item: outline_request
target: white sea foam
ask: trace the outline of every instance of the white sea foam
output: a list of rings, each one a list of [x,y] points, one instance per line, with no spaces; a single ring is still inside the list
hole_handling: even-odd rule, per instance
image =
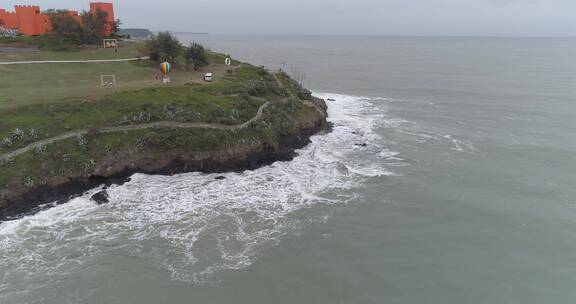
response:
[[[28,282],[39,274],[53,278],[66,275],[104,255],[126,255],[153,261],[155,267],[169,271],[173,279],[199,283],[213,280],[220,271],[243,268],[251,264],[258,255],[279,242],[284,235],[296,233],[311,223],[326,220],[335,207],[353,200],[357,195],[355,191],[369,178],[393,175],[378,158],[400,160],[398,153],[385,149],[382,138],[374,130],[397,122],[383,116],[387,100],[331,94],[316,94],[321,97],[335,99],[328,102],[330,119],[334,126],[331,133],[314,136],[310,145],[300,151],[294,161],[277,163],[257,170],[240,173],[216,174],[190,173],[167,177],[136,174],[126,185],[109,187],[110,203],[99,207],[88,199],[97,189],[70,202],[22,219],[0,224],[0,250],[3,256],[0,263],[0,301],[2,292],[18,292],[8,287],[11,282]],[[218,175],[223,175],[226,179],[216,180]],[[30,289],[42,287],[30,285]]]
[[[477,152],[478,150],[472,143],[471,141],[464,139],[458,139],[451,135],[444,135],[443,138],[447,139],[452,142],[454,146],[450,149],[459,152]]]

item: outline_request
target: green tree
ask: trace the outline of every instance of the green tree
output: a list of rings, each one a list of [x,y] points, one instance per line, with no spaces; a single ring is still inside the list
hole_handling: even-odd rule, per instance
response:
[[[101,10],[97,10],[95,13],[89,12],[84,11],[81,16],[83,24],[83,28],[82,35],[84,43],[99,43],[103,37],[104,32],[106,25],[107,13]]]
[[[51,9],[44,12],[49,15],[52,26],[51,36],[47,43],[50,48],[60,49],[66,49],[72,46],[82,44],[91,44],[100,43],[106,28],[107,13],[103,11],[99,10],[94,13],[85,11],[80,15],[81,23],[66,10],[57,10]]]
[[[194,70],[198,70],[205,66],[209,64],[208,53],[204,47],[198,43],[194,42],[187,48],[185,53],[186,69],[188,70],[190,64],[194,64]]]
[[[113,35],[118,35],[118,34],[120,31],[120,26],[122,23],[120,19],[116,19],[112,28],[112,31]]]
[[[83,29],[81,24],[75,19],[69,15],[68,11],[62,10],[47,10],[52,26],[52,31],[51,33],[59,38],[64,38],[68,40],[72,40],[77,43],[81,42],[82,35]]]
[[[147,42],[147,47],[150,52],[150,56],[152,60],[159,61],[167,61],[171,63],[176,63],[176,58],[182,53],[183,47],[179,41],[172,35],[168,32],[160,32],[156,37],[152,39]]]

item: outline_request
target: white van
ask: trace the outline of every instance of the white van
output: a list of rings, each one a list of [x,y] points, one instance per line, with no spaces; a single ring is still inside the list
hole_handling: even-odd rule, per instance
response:
[[[212,82],[213,80],[213,73],[206,73],[206,75],[204,77],[204,81],[208,82]]]

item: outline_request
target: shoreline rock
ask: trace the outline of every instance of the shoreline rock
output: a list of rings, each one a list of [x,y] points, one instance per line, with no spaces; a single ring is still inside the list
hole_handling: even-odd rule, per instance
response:
[[[103,190],[91,196],[91,200],[96,202],[99,205],[101,205],[109,203],[109,196],[106,190]]]

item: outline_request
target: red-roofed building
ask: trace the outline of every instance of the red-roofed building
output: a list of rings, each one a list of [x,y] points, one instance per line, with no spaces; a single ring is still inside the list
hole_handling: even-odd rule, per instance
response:
[[[0,9],[0,26],[9,29],[17,30],[24,35],[32,36],[41,35],[48,33],[52,30],[52,26],[49,15],[42,13],[39,6],[31,6],[17,5],[14,12],[9,12],[4,9]],[[103,34],[105,36],[110,36],[113,32],[115,21],[114,9],[112,3],[94,2],[90,4],[90,13],[95,13],[99,10],[107,13],[106,22]],[[68,14],[73,18],[80,23],[82,23],[81,17],[77,11],[68,11]]]

